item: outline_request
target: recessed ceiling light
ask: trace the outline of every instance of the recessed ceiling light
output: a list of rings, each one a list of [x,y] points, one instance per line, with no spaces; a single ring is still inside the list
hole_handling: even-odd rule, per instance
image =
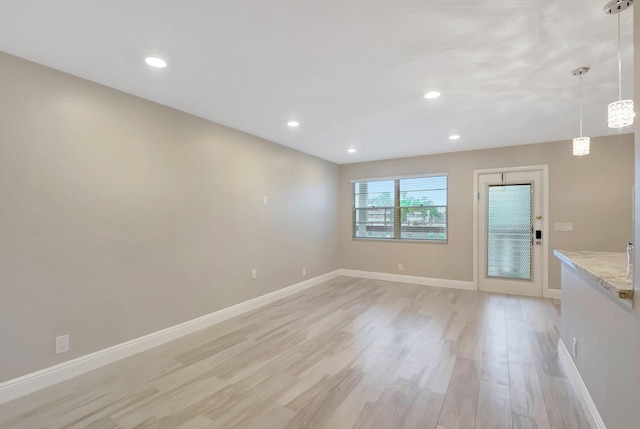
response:
[[[460,139],[460,135],[454,134],[452,135],[450,135],[449,138],[451,140],[456,140]]]
[[[150,66],[157,68],[163,68],[167,66],[167,62],[162,59],[157,57],[147,57],[144,62]]]
[[[424,96],[424,98],[429,99],[433,99],[438,98],[441,94],[440,92],[436,91],[430,91],[432,92],[427,92]]]
[[[356,153],[356,149],[352,148],[350,148],[346,151],[349,153]]]
[[[286,124],[290,127],[294,127],[294,128],[299,126],[299,123],[296,121],[290,121]]]

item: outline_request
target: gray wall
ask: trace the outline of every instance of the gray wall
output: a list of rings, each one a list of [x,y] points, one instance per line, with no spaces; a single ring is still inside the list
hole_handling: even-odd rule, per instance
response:
[[[592,139],[591,154],[583,157],[572,156],[571,141],[538,144],[344,165],[340,167],[340,260],[342,268],[398,274],[398,263],[405,264],[402,274],[452,280],[473,281],[473,170],[482,169],[549,164],[549,209],[551,230],[555,222],[574,222],[574,232],[546,232],[549,241],[549,289],[560,288],[560,263],[552,254],[552,249],[623,251],[632,234],[631,208],[634,166],[633,162],[634,150],[632,134]],[[449,244],[352,240],[352,193],[350,181],[354,179],[416,174],[446,172],[449,176],[448,192]]]
[[[307,279],[337,269],[337,166],[279,145],[34,64],[0,53],[0,320],[0,382],[183,322],[304,280],[301,271],[307,267]],[[54,355],[54,336],[70,334],[71,352],[58,356]],[[258,268],[258,279],[250,280],[250,269]],[[269,196],[269,206],[262,206],[262,195]]]

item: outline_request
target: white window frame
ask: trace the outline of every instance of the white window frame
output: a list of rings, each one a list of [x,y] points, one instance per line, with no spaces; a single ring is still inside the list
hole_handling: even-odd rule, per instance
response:
[[[449,186],[448,173],[443,172],[431,173],[408,175],[366,178],[351,179],[352,221],[352,240],[399,242],[441,243],[448,244],[449,232],[448,220],[449,218]],[[445,221],[445,239],[429,239],[407,238],[401,238],[401,215],[400,196],[399,182],[404,179],[438,177],[442,177],[446,177],[446,203],[445,208],[446,212]],[[355,194],[355,184],[366,182],[391,181],[394,180],[394,203],[393,207],[385,208],[380,209],[387,209],[392,208],[394,212],[393,237],[386,238],[382,237],[356,237],[356,219]],[[435,207],[443,207],[441,206],[432,206]]]

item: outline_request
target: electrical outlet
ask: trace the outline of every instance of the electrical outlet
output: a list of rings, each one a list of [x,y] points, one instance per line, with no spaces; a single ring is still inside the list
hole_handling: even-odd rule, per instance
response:
[[[69,334],[61,336],[55,338],[55,346],[56,354],[59,354],[64,353],[69,351]]]
[[[251,272],[251,279],[254,280],[257,278],[257,269],[252,269]]]
[[[404,266],[401,262],[399,265],[398,263],[398,269],[399,271],[403,271],[404,270]]]
[[[577,358],[578,346],[577,340],[574,336],[573,338],[572,351],[572,353],[575,360]]]
[[[306,268],[302,268],[302,276],[305,277],[306,277]]]
[[[268,197],[267,195],[263,195],[262,198],[262,202],[263,206],[267,206],[268,204]]]

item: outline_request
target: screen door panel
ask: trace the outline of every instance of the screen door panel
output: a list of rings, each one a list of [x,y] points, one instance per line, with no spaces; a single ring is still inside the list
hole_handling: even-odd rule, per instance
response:
[[[488,187],[487,222],[487,276],[492,277],[528,280],[532,280],[532,249],[531,245],[532,229],[532,184],[518,184],[516,185],[493,185]]]

